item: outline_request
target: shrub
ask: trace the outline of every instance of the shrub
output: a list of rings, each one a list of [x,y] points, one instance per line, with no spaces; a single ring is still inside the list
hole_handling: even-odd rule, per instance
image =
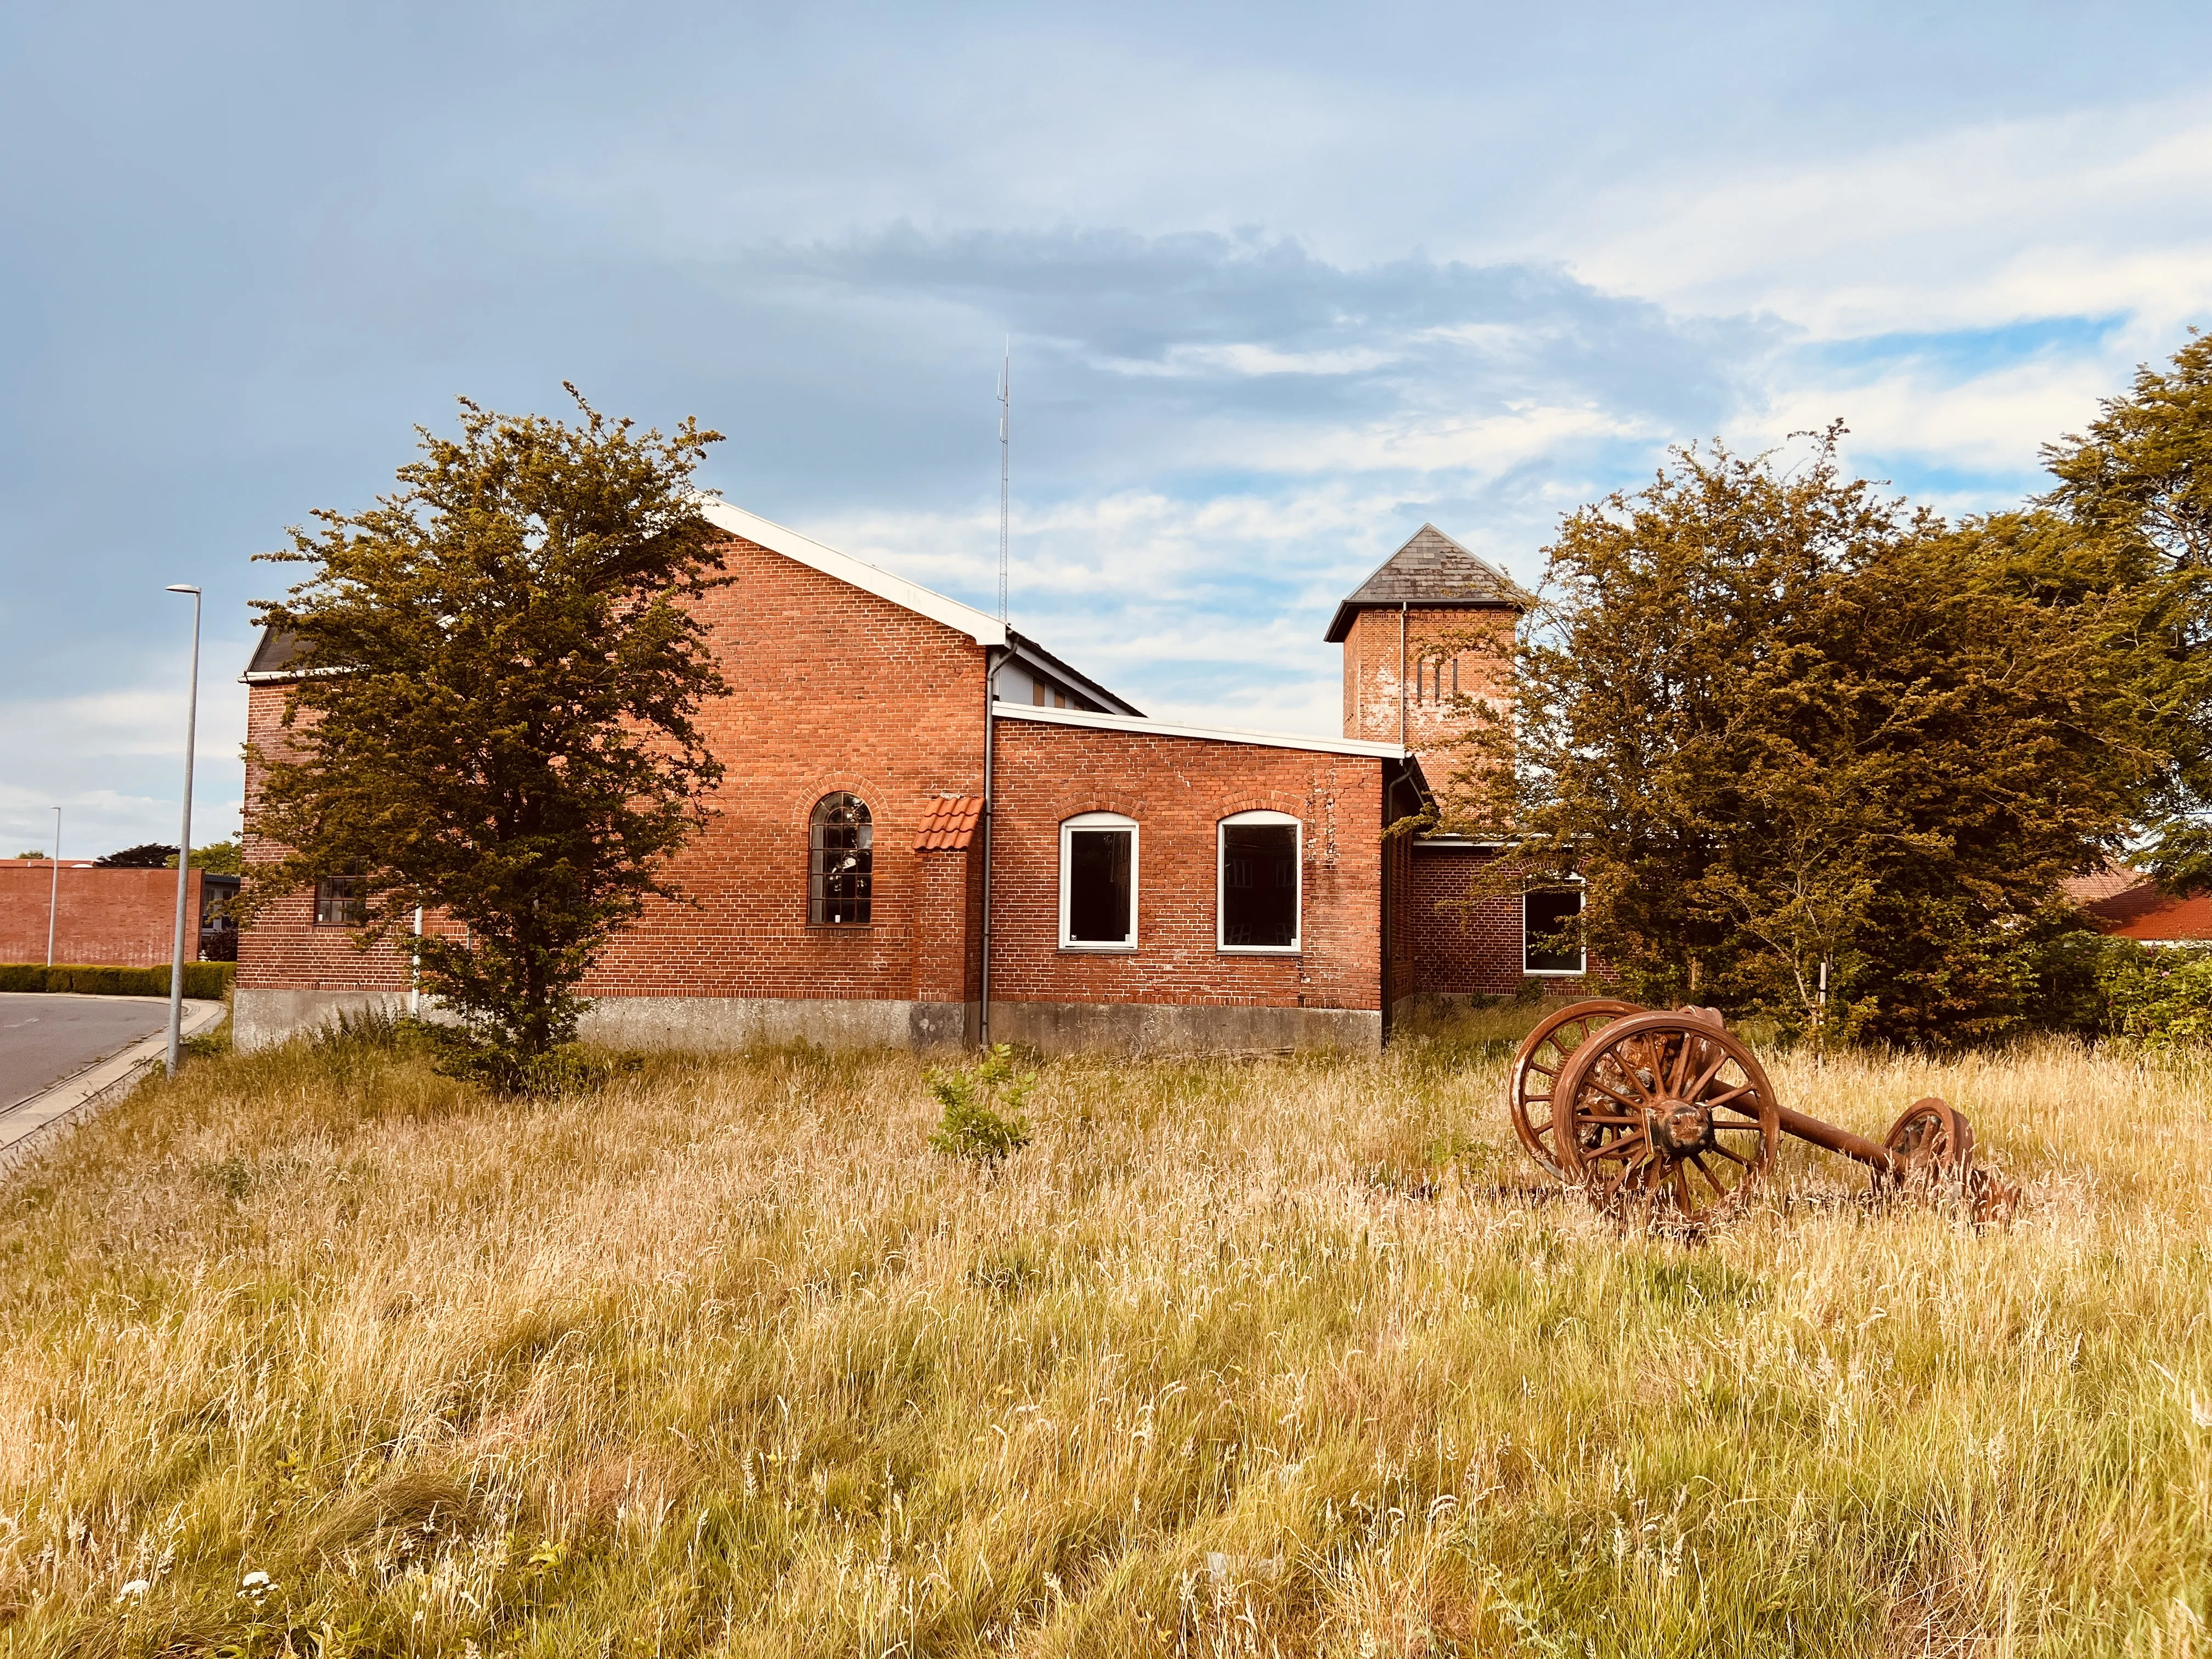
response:
[[[2156,948],[2136,947],[2110,953],[2100,977],[2106,999],[2107,1029],[2114,1035],[2138,1042],[2147,1048],[2161,1048],[2212,1039],[2212,949],[2171,946]]]
[[[88,965],[0,964],[0,991],[162,997],[169,995],[171,970],[168,966],[148,967]],[[186,997],[219,1001],[228,994],[235,976],[235,964],[226,962],[186,963],[184,988]]]
[[[996,1044],[975,1066],[955,1068],[933,1068],[925,1074],[926,1083],[943,1107],[942,1124],[929,1143],[935,1152],[994,1166],[1030,1142],[1029,1125],[1018,1113],[1036,1084],[1036,1073],[1017,1073],[1010,1044]]]

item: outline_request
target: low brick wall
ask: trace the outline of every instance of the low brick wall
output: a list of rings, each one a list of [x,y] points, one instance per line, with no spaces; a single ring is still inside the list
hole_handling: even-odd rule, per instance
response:
[[[0,861],[0,961],[43,963],[46,961],[49,915],[54,917],[54,963],[149,967],[170,963],[173,946],[177,875],[173,869],[109,869],[64,864],[58,872],[58,902],[55,902],[55,870],[50,863],[24,860]],[[202,873],[188,872],[186,959],[198,958]]]

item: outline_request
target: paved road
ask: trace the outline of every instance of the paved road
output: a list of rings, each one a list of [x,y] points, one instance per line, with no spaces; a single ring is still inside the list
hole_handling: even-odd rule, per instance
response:
[[[27,993],[0,993],[0,1111],[8,1108],[167,1026],[167,1002],[161,999]]]

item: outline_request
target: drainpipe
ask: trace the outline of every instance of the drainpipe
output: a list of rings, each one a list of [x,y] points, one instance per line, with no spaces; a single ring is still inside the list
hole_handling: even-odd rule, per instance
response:
[[[979,1036],[981,1046],[987,1049],[990,1047],[990,978],[992,931],[992,893],[994,810],[995,675],[1000,660],[997,647],[986,647],[983,797],[981,820],[983,843],[981,908],[981,968],[979,994]]]
[[[1401,600],[1400,625],[1400,653],[1401,657],[1399,682],[1400,745],[1401,749],[1406,745],[1407,734],[1407,694],[1404,683],[1407,663],[1407,602]]]
[[[419,1014],[420,941],[422,936],[423,908],[418,904],[413,911],[413,933],[415,941],[410,959],[410,980],[407,1012],[411,1018]]]

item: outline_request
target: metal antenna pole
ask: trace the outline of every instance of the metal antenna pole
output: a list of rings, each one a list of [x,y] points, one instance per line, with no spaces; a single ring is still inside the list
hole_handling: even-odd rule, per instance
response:
[[[62,810],[58,805],[54,809],[53,852],[50,896],[49,929],[46,952],[46,967],[51,968],[54,963],[56,920],[58,913],[59,848]]]
[[[999,617],[1003,628],[1008,618],[1009,483],[1010,480],[1011,335],[1006,339],[999,395],[1001,404],[1000,434],[1001,451],[1001,468],[998,562],[998,595]]]
[[[201,589],[190,585],[171,585],[167,591],[191,594],[194,603],[186,742],[173,955],[173,967],[166,1058],[167,1073],[173,1078],[179,1067],[191,848],[194,750],[196,731],[198,669],[200,630]],[[194,918],[194,942],[197,948],[198,927]]]

